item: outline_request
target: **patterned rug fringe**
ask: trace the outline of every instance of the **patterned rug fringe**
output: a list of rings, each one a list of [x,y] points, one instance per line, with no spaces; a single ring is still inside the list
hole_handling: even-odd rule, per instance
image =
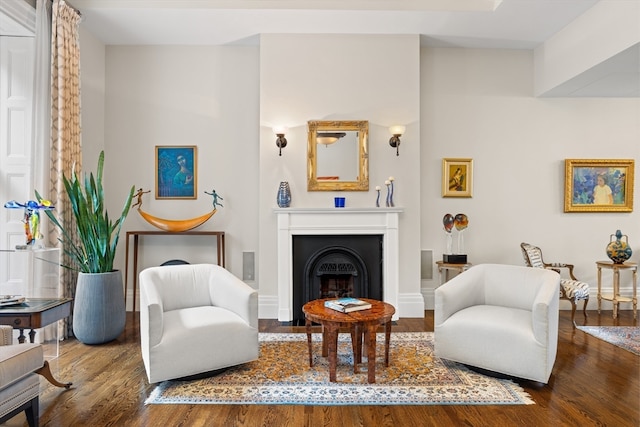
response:
[[[309,368],[306,334],[260,333],[260,356],[259,360],[232,368],[216,376],[192,381],[166,381],[159,384],[148,397],[144,404],[268,404],[303,405],[511,405],[534,404],[529,395],[514,381],[486,376],[453,362],[439,359],[433,356],[433,332],[393,333],[391,339],[390,366],[385,369],[383,361],[384,334],[377,334],[376,384],[367,384],[367,365],[365,356],[359,374],[354,374],[350,334],[339,334],[337,383],[328,382],[328,361],[321,356],[321,334],[312,334],[314,366]]]

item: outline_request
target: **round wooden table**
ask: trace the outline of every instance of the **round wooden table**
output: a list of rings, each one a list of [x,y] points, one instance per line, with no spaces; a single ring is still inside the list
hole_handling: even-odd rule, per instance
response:
[[[349,327],[351,335],[354,358],[354,373],[359,373],[358,365],[362,360],[363,333],[367,350],[368,366],[368,383],[375,383],[376,337],[376,332],[379,325],[385,325],[385,366],[389,366],[389,346],[391,330],[391,318],[395,313],[395,309],[392,305],[385,302],[370,299],[360,298],[373,306],[369,309],[344,313],[323,306],[326,299],[313,300],[303,306],[302,310],[305,315],[305,321],[309,353],[309,365],[313,366],[311,331],[312,321],[322,325],[322,357],[329,357],[329,378],[331,382],[336,382],[338,332],[340,327]]]

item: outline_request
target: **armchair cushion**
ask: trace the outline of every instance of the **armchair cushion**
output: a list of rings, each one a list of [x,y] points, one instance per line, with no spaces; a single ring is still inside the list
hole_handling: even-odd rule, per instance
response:
[[[559,275],[554,271],[506,265],[482,264],[469,269],[435,290],[435,338],[434,343],[436,356],[496,372],[546,383],[550,375],[555,360],[557,348]]]

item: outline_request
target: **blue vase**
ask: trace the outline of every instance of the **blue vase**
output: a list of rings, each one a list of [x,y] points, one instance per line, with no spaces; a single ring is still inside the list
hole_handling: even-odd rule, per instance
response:
[[[277,203],[280,208],[285,208],[290,207],[291,201],[291,193],[289,183],[284,181],[280,183],[277,195]]]

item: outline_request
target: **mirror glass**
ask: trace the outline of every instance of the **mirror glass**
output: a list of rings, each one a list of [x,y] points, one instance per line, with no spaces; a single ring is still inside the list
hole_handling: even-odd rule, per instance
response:
[[[308,121],[308,191],[368,191],[368,121]]]

